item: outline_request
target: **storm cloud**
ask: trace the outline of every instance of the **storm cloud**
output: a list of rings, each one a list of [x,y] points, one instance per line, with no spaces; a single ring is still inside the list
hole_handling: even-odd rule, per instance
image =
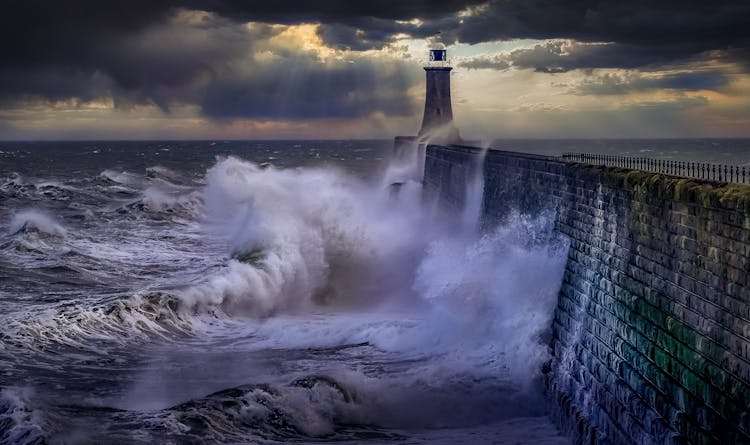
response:
[[[750,3],[739,0],[703,2],[690,1],[638,0],[633,1],[603,0],[597,1],[510,0],[490,2],[484,11],[466,18],[461,25],[447,33],[453,39],[466,43],[475,43],[499,39],[568,39],[586,43],[612,43],[607,50],[613,59],[619,60],[619,66],[639,66],[690,57],[711,50],[729,50],[740,47],[747,48],[750,43],[750,29],[747,25],[750,15]],[[580,58],[585,68],[588,59]],[[613,61],[607,64],[618,64]]]
[[[647,76],[637,73],[633,73],[620,75],[608,73],[600,76],[586,79],[572,91],[576,94],[587,95],[618,95],[660,89],[666,89],[686,91],[717,90],[729,84],[729,79],[725,74],[717,72],[683,72],[654,76]]]
[[[0,108],[15,106],[26,101],[90,101],[106,97],[118,107],[152,103],[167,112],[176,104],[196,105],[203,115],[213,118],[297,119],[370,115],[376,113],[399,116],[414,112],[417,106],[405,92],[419,83],[419,77],[400,55],[385,55],[380,59],[364,56],[368,50],[381,50],[405,37],[426,38],[438,36],[447,44],[458,42],[472,44],[499,40],[536,39],[542,42],[504,54],[476,57],[462,62],[465,68],[526,69],[547,73],[596,68],[655,69],[666,64],[699,59],[707,54],[748,67],[750,40],[750,3],[741,0],[708,2],[585,0],[408,1],[388,0],[361,2],[343,1],[310,2],[301,0],[266,2],[231,0],[135,0],[131,2],[11,0],[3,4],[0,25]],[[281,25],[316,24],[316,33],[326,47],[350,53],[346,56],[324,60],[308,48],[269,47],[269,43],[284,30]],[[581,86],[579,92],[598,94],[632,88],[680,88],[676,78],[652,83],[606,80]],[[694,82],[714,88],[721,86],[720,80],[695,78]]]
[[[617,43],[603,43],[595,42],[589,43],[567,40],[550,40],[532,47],[518,49],[506,54],[476,57],[462,62],[462,66],[472,69],[479,69],[483,68],[503,70],[513,67],[520,69],[532,69],[538,72],[549,73],[559,73],[579,69],[616,68],[630,69],[635,68],[657,69],[668,63],[673,63],[678,60],[689,61],[695,58],[695,54],[689,53],[681,57],[677,57],[674,52],[659,46],[642,47],[637,45]]]
[[[355,118],[378,112],[393,116],[408,116],[417,111],[416,106],[404,92],[418,80],[415,74],[407,74],[408,70],[400,68],[395,61],[388,67],[381,66],[376,62],[363,57],[351,60],[334,60],[324,63],[309,54],[274,60],[261,65],[246,64],[241,68],[226,76],[213,82],[204,89],[198,100],[205,114],[218,118],[242,117],[260,119]]]

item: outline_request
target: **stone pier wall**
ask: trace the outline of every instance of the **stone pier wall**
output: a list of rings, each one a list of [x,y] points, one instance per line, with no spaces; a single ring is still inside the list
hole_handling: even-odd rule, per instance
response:
[[[691,180],[639,171],[562,162],[555,158],[514,153],[457,146],[427,146],[424,188],[451,208],[460,209],[466,197],[466,184],[482,159],[485,179],[482,214],[487,224],[497,223],[514,209],[531,215],[552,207],[556,212],[556,229],[570,238],[570,251],[552,327],[554,357],[546,386],[557,422],[580,443],[645,444],[750,444],[750,187]]]

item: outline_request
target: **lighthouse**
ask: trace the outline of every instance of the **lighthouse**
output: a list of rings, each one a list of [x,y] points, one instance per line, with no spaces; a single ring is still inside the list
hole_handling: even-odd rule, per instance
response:
[[[451,98],[450,78],[452,69],[447,58],[447,52],[444,45],[437,44],[429,50],[429,60],[424,68],[426,75],[425,104],[421,128],[416,136],[396,136],[394,140],[394,158],[405,165],[413,166],[404,174],[407,179],[422,181],[428,145],[469,144],[460,138],[459,132],[453,121]],[[403,178],[393,183],[402,182]]]
[[[447,58],[447,51],[442,44],[438,47],[429,50],[429,62],[424,68],[426,76],[425,104],[422,125],[418,135],[419,140],[434,143],[456,143],[460,141],[459,133],[453,121],[451,98],[450,76],[452,69]]]

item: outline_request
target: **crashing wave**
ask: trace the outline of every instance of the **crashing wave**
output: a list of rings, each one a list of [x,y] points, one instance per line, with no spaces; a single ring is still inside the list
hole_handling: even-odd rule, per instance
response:
[[[229,261],[225,270],[179,293],[192,306],[221,306],[229,311],[257,316],[267,316],[280,311],[303,309],[322,301],[346,304],[341,298],[348,298],[352,303],[373,304],[396,289],[416,267],[416,255],[425,247],[427,234],[419,223],[426,220],[420,210],[420,193],[418,184],[404,184],[399,200],[395,202],[383,190],[334,171],[313,169],[301,170],[279,170],[272,167],[265,168],[232,157],[220,161],[208,171],[203,196],[206,227],[226,237],[238,261]]]
[[[101,171],[99,177],[108,181],[130,187],[138,188],[143,182],[143,177],[134,173],[123,171],[108,170]]]
[[[49,310],[42,314],[36,313],[12,321],[6,329],[6,337],[13,340],[12,344],[20,348],[42,351],[55,344],[64,344],[95,352],[99,351],[101,341],[123,344],[135,341],[152,341],[158,339],[172,340],[189,335],[196,320],[193,313],[174,296],[163,292],[151,292],[91,305],[83,303],[65,303],[57,310]]]
[[[191,182],[190,179],[186,179],[186,174],[178,172],[162,166],[157,165],[157,166],[148,167],[146,170],[146,177],[152,180],[155,180],[164,185],[174,188],[183,189],[189,186]]]
[[[266,384],[244,385],[227,389],[160,411],[156,416],[161,424],[179,432],[182,440],[194,439],[204,441],[248,443],[252,438],[278,441],[312,439],[316,440],[399,439],[397,434],[380,432],[378,428],[365,425],[368,419],[354,389],[330,376],[322,375],[310,375],[298,378],[286,385],[270,385]]]
[[[36,232],[63,238],[67,236],[67,230],[53,218],[47,214],[38,210],[31,209],[16,213],[12,218],[9,225],[9,234],[14,235],[20,233]]]
[[[143,198],[137,202],[141,210],[160,213],[196,213],[202,204],[201,197],[199,193],[178,194],[166,192],[154,187],[150,187],[143,191]]]
[[[47,443],[42,428],[38,413],[30,407],[28,400],[29,396],[28,391],[21,388],[5,388],[0,391],[0,444],[5,445],[43,445]]]

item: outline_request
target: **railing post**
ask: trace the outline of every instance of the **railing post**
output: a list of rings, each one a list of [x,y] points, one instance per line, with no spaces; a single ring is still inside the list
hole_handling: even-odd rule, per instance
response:
[[[664,174],[675,176],[732,183],[750,183],[750,168],[746,165],[715,164],[703,162],[684,161],[678,160],[658,159],[646,157],[616,155],[612,154],[594,153],[563,152],[559,158],[571,162],[586,163],[608,167],[624,168]]]

